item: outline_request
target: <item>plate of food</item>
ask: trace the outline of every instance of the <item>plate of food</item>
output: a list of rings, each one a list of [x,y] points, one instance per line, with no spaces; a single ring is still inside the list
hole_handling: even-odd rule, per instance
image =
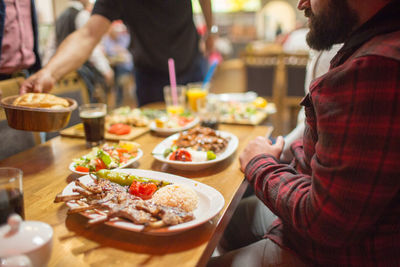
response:
[[[215,94],[210,95],[211,101],[216,101],[218,104],[218,108],[219,120],[221,123],[232,124],[236,124],[257,125],[264,121],[267,118],[268,114],[272,114],[276,112],[275,104],[269,103],[265,98],[257,96],[256,92],[248,92],[246,93],[237,93]]]
[[[197,116],[193,116],[191,113],[179,114],[181,115],[173,114],[169,114],[165,116],[156,119],[150,123],[150,129],[161,135],[170,135],[182,131],[192,128],[199,123],[199,119]]]
[[[134,142],[125,141],[121,141],[117,144],[106,143],[98,147],[94,147],[91,152],[78,158],[73,159],[73,162],[69,166],[69,168],[72,172],[83,175],[103,169],[120,169],[126,167],[135,162],[143,156],[143,152],[139,147],[141,146]]]
[[[168,137],[160,143],[153,149],[152,153],[155,159],[168,164],[177,169],[186,170],[198,170],[207,168],[219,162],[224,160],[233,154],[237,149],[239,142],[236,136],[228,132],[218,131],[205,127],[198,127],[182,132]]]
[[[113,110],[111,113],[106,116],[106,124],[108,125],[119,124],[125,124],[137,127],[143,127],[148,126],[149,122],[150,124],[150,119],[145,115],[141,109],[137,108],[131,108],[128,106],[124,106]]]
[[[198,226],[208,221],[218,214],[225,204],[224,197],[215,189],[202,183],[176,175],[148,170],[132,169],[108,170],[103,169],[96,173],[83,176],[67,185],[62,192],[56,196],[55,202],[65,202],[69,209],[68,214],[75,213],[80,213],[88,218],[88,226],[104,223],[110,226],[131,231],[154,235],[169,235],[181,232]]]

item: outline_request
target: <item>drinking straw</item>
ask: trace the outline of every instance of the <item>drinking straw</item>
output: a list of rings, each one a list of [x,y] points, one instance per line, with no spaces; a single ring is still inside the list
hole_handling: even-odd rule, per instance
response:
[[[210,81],[215,71],[216,67],[218,64],[218,60],[214,60],[209,69],[203,82],[203,83],[202,87],[205,88]]]
[[[169,74],[171,90],[173,103],[175,106],[178,104],[177,97],[176,80],[175,69],[174,63],[174,59],[173,58],[169,58],[168,60]]]

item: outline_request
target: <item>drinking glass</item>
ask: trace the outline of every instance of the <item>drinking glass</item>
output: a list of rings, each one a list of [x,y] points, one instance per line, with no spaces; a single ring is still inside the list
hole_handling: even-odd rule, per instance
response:
[[[186,99],[185,100],[186,87],[182,85],[177,85],[176,88],[176,99],[174,99],[173,94],[173,92],[171,86],[167,85],[168,86],[164,86],[164,98],[166,106],[166,109],[169,114],[176,114],[178,115],[183,113],[185,109],[185,105]]]
[[[215,99],[206,98],[205,100],[201,99],[197,99],[197,105],[198,113],[200,120],[200,125],[204,127],[208,127],[217,130],[219,125],[219,107],[217,101],[215,101]]]
[[[203,87],[203,83],[190,83],[186,86],[188,87],[187,92],[188,103],[189,107],[192,112],[197,112],[198,110],[197,104],[201,101],[205,104],[208,93],[208,86]]]
[[[14,213],[18,214],[23,218],[25,217],[24,212],[23,190],[22,183],[22,179],[23,173],[20,169],[9,167],[0,168],[0,225],[6,223],[9,216]]]
[[[103,103],[91,103],[89,104],[84,104],[79,107],[79,114],[82,121],[84,125],[85,136],[86,140],[86,145],[88,148],[99,145],[104,142],[105,124],[105,118],[107,111],[107,105]]]

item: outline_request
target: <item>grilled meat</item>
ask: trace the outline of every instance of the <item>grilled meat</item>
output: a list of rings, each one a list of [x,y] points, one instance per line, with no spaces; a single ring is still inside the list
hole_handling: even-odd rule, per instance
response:
[[[216,131],[210,128],[204,127],[196,127],[180,134],[179,138],[176,140],[175,144],[180,148],[191,148],[195,150],[202,151],[212,151],[215,153],[219,153],[223,151],[227,146],[229,140],[218,135],[217,135]]]
[[[128,193],[127,188],[103,179],[94,179],[93,177],[93,184],[86,185],[77,180],[74,185],[80,186],[73,189],[76,194],[64,196],[60,195],[56,196],[55,202],[70,202],[78,205],[69,209],[68,214],[82,212],[93,212],[100,216],[89,220],[87,225],[92,225],[104,222],[116,217],[124,218],[131,221],[136,224],[142,224],[149,228],[180,224],[194,219],[194,215],[179,208],[158,205],[149,200],[144,200]]]

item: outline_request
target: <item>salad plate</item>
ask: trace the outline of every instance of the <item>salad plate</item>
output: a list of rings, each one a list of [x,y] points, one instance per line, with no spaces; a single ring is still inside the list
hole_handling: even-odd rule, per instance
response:
[[[151,235],[169,235],[178,233],[202,225],[217,215],[224,206],[225,203],[224,198],[219,191],[207,185],[184,177],[161,172],[137,169],[122,169],[117,172],[122,172],[138,176],[156,180],[160,180],[174,184],[182,184],[191,187],[196,193],[198,197],[198,203],[193,213],[195,217],[194,220],[172,226],[143,231],[144,226],[142,225],[135,224],[126,220],[116,218],[104,223],[110,226],[130,231],[139,232]],[[78,186],[74,182],[70,182],[62,191],[62,195],[70,195],[77,194],[72,190]],[[93,181],[88,174],[79,178],[80,182],[86,185],[90,184]],[[99,214],[86,212],[81,212],[82,215],[88,218],[93,219],[100,216]],[[67,202],[67,206],[74,209],[78,204],[71,202]]]
[[[238,138],[234,135],[228,132],[220,131],[216,131],[218,135],[224,138],[229,140],[229,141],[225,149],[220,153],[215,155],[215,159],[208,160],[206,159],[202,161],[186,161],[170,160],[167,155],[164,155],[165,151],[170,148],[174,146],[174,142],[179,138],[180,132],[172,135],[165,139],[154,148],[152,152],[154,158],[160,161],[168,164],[174,168],[182,170],[199,170],[207,168],[230,157],[237,149],[239,144]],[[207,153],[208,152],[202,152]],[[207,158],[207,156],[204,157]]]
[[[137,156],[129,160],[123,164],[122,164],[118,167],[113,169],[121,169],[127,167],[138,160],[143,156],[143,151],[140,149],[138,149]],[[77,174],[83,175],[87,175],[88,173],[89,172],[85,172],[77,171],[75,168],[75,163],[73,162],[71,162],[69,166],[69,169],[73,172]]]
[[[117,144],[106,143],[98,147],[93,147],[90,152],[78,158],[74,158],[72,163],[69,166],[69,168],[72,172],[83,175],[88,174],[90,170],[90,172],[94,172],[100,169],[120,169],[128,166],[133,163],[139,159],[143,156],[143,151],[139,149],[140,145],[134,142],[126,141],[121,141]]]
[[[152,121],[149,126],[150,129],[160,135],[164,136],[168,136],[175,133],[189,129],[195,126],[200,122],[199,117],[194,117],[193,120],[183,125],[184,126],[176,127],[175,125],[171,125],[174,127],[168,127],[168,125],[164,127],[158,127],[156,121]],[[165,124],[168,124],[168,122],[165,122]]]

